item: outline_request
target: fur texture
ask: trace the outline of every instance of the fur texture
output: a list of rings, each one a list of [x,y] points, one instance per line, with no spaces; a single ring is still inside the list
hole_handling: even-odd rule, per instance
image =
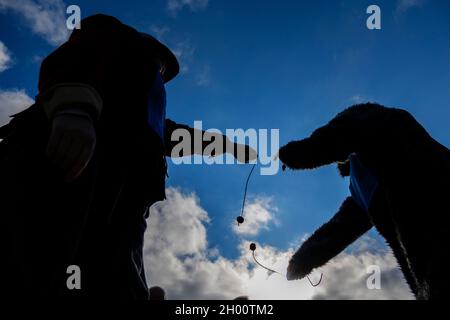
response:
[[[334,217],[314,233],[301,247],[293,257],[288,272],[290,278],[302,278],[314,269],[323,265],[338,254],[373,226],[379,231],[392,249],[412,291],[420,299],[442,299],[450,297],[448,289],[450,282],[445,276],[446,265],[450,260],[449,198],[450,190],[450,151],[431,137],[421,125],[407,111],[394,108],[387,108],[377,104],[368,103],[353,106],[340,113],[326,125],[316,130],[310,137],[303,140],[291,142],[279,150],[279,157],[288,168],[302,170],[315,168],[337,162],[341,176],[349,176],[348,160],[350,154],[357,153],[362,162],[374,172],[379,179],[380,185],[371,203],[368,214],[359,208],[350,197],[346,199]]]

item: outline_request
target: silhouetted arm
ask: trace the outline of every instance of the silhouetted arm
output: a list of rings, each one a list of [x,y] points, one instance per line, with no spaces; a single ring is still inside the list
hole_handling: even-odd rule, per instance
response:
[[[342,204],[339,210],[332,219],[319,228],[310,238],[306,240],[292,258],[289,265],[287,276],[289,280],[301,279],[310,273],[314,269],[322,266],[340,253],[348,246],[365,233],[372,227],[369,217],[354,201],[350,196]]]
[[[383,131],[383,125],[392,115],[398,113],[394,109],[388,108],[375,104],[354,105],[340,113],[325,125],[317,129],[308,137],[304,139],[288,143],[279,150],[279,158],[289,169],[313,169],[336,162],[345,161],[351,153],[358,152],[362,146],[367,147],[373,145],[382,140],[382,136],[376,134]]]
[[[256,159],[256,151],[249,146],[232,142],[224,135],[217,133],[213,133],[199,130],[183,124],[179,124],[167,118],[166,123],[165,136],[166,156],[173,157],[181,157],[195,155],[217,156],[227,152],[232,154],[238,161],[246,163]],[[187,144],[191,147],[177,150],[177,152],[173,152],[175,147],[179,144],[182,143],[184,138],[188,138],[189,143]],[[222,150],[216,150],[207,147],[219,140],[221,140]],[[201,142],[197,145],[194,137],[201,137]],[[186,134],[190,137],[185,137]]]

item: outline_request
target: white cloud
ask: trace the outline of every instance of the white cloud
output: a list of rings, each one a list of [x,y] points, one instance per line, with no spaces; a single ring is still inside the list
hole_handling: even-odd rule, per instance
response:
[[[269,224],[274,221],[274,213],[278,210],[273,204],[271,198],[258,197],[247,202],[243,214],[246,222],[238,226],[235,222],[233,225],[233,230],[236,234],[254,236],[260,233],[261,230],[269,230]]]
[[[204,9],[208,6],[208,0],[168,0],[167,2],[167,6],[168,10],[172,13],[176,13],[181,10],[185,7],[189,7],[191,11],[196,11]]]
[[[233,260],[223,257],[217,249],[208,247],[206,224],[210,223],[207,212],[201,207],[195,194],[185,194],[176,189],[167,189],[167,201],[158,204],[153,208],[149,221],[149,228],[145,237],[144,257],[148,281],[152,285],[159,285],[165,289],[169,299],[232,299],[238,296],[247,295],[252,299],[404,299],[411,297],[392,254],[385,250],[375,253],[368,252],[366,248],[374,241],[370,238],[364,237],[355,250],[341,254],[325,266],[311,275],[314,282],[322,271],[325,277],[319,287],[312,288],[306,280],[289,282],[281,275],[275,274],[269,277],[266,270],[254,264],[249,247],[249,242],[243,239],[239,246],[239,256]],[[258,244],[256,252],[257,259],[263,264],[284,274],[290,257],[294,252],[294,248],[283,250]],[[366,285],[366,267],[376,264],[381,267],[382,275],[382,290],[367,290]]]
[[[247,268],[246,273],[241,275],[241,280],[244,285],[246,295],[253,300],[307,300],[312,298],[315,289],[305,280],[299,281],[287,281],[285,277],[285,273],[290,259],[294,252],[293,248],[283,251],[270,246],[263,246],[257,243],[257,249],[255,252],[256,259],[265,266],[280,273],[281,274],[269,274],[268,271],[255,264],[249,249],[249,242],[243,241],[240,246],[241,252],[240,260],[246,263]]]
[[[7,69],[11,66],[12,62],[11,54],[7,47],[6,47],[2,41],[0,41],[0,72],[1,72]]]
[[[188,72],[192,63],[195,51],[195,48],[194,48],[189,40],[186,39],[182,41],[178,41],[173,47],[172,50],[179,62],[181,67],[181,72],[186,73]]]
[[[211,74],[209,65],[205,65],[196,75],[195,80],[196,84],[201,87],[206,87],[210,85],[211,83]]]
[[[353,254],[345,252],[329,262],[326,266],[320,269],[324,274],[323,285],[317,286],[312,299],[352,300],[350,299],[367,300],[404,300],[413,298],[394,257],[391,252],[372,253],[367,251]],[[366,282],[368,278],[367,268],[374,265],[378,266],[381,271],[381,289],[368,290]]]
[[[31,59],[32,62],[40,65],[43,61],[45,57],[42,55],[35,54],[37,55],[33,55]]]
[[[420,7],[424,4],[425,0],[397,0],[397,11],[398,13],[402,13],[412,8],[416,7]]]
[[[356,94],[349,98],[350,102],[355,104],[364,102],[366,100],[363,96],[359,94]]]
[[[31,30],[38,35],[44,38],[48,42],[53,45],[57,45],[60,44],[66,40],[68,35],[68,30],[66,26],[66,19],[65,14],[66,6],[62,0],[0,0],[0,11],[10,10],[22,16]]]
[[[34,103],[34,100],[26,94],[25,90],[11,89],[13,90],[4,90],[0,89],[0,126],[1,126],[9,122],[10,118],[8,117],[24,109]]]
[[[210,255],[207,243],[205,223],[209,221],[207,213],[200,207],[199,202],[194,194],[183,194],[175,189],[167,189],[167,201],[155,205],[152,209],[149,221],[149,229],[145,237],[144,257],[146,266],[146,270],[149,283],[163,287],[166,291],[169,299],[228,299],[240,295],[242,291],[239,274],[244,272],[245,268],[236,262],[230,261],[220,256],[216,250]]]
[[[154,25],[151,26],[150,29],[152,33],[158,40],[162,41],[165,37],[170,31],[170,28],[165,26],[159,26],[154,24]]]

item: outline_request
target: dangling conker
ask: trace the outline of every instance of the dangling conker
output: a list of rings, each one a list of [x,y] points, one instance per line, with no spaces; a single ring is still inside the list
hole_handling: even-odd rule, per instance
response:
[[[255,251],[256,249],[256,244],[255,243],[251,243],[250,245],[250,249],[251,251]]]
[[[243,216],[238,216],[237,219],[236,219],[239,224],[240,224],[244,223],[245,220]]]

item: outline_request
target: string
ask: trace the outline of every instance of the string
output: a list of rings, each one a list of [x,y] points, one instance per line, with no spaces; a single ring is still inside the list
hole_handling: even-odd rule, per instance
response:
[[[255,162],[252,167],[247,177],[244,190],[244,193],[242,205],[240,216],[238,218],[238,226],[244,221],[243,214],[244,212],[247,195],[248,187],[249,182],[253,172],[257,164],[257,162]],[[272,274],[278,274],[282,276],[284,275],[275,270],[269,268],[260,263],[256,258],[255,253],[256,249],[256,245],[252,243],[250,249],[251,249],[253,258],[256,264],[268,271]],[[322,272],[321,274],[318,283],[314,284],[311,280],[308,275],[306,277],[312,287],[317,287],[321,283],[323,276]],[[283,164],[283,172],[286,168]]]
[[[253,258],[256,263],[263,268],[272,273],[276,273],[277,274],[282,275],[282,274],[261,264],[256,258],[255,255],[255,251],[252,251]]]
[[[253,172],[257,164],[257,162],[255,162],[252,167],[250,171],[246,180],[246,182],[244,192],[243,200],[240,217],[243,217],[243,215],[245,207],[246,200],[248,188],[248,185]],[[238,225],[240,224],[239,222]]]
[[[319,285],[320,285],[321,282],[323,277],[323,273],[321,273],[320,276],[320,278],[317,284],[313,284],[309,277],[310,276],[306,276],[311,286],[316,287]]]
[[[257,260],[255,254],[256,248],[255,246],[253,251],[251,248],[252,252],[252,255],[254,260],[258,265],[271,273],[272,273],[278,274],[282,276],[284,275],[279,272],[274,270],[267,267],[262,264]],[[323,277],[323,272],[322,274],[321,272],[319,281],[315,284],[312,282],[308,275],[306,277],[312,287],[316,287],[320,285],[321,282]]]

